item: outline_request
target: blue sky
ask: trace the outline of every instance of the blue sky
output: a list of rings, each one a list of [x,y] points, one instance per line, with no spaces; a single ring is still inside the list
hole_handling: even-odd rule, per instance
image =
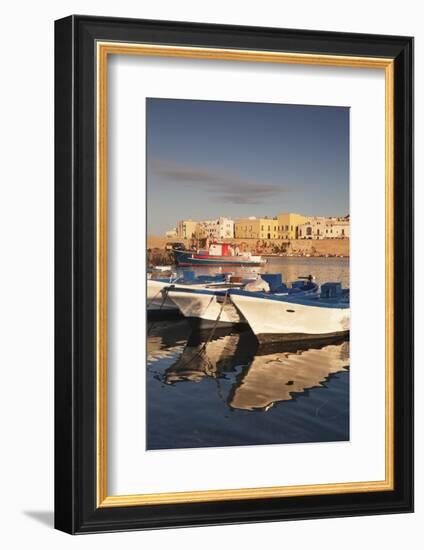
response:
[[[310,215],[341,216],[349,213],[349,107],[336,107],[160,99],[150,98],[146,100],[147,180],[147,222],[149,235],[160,235],[175,226],[179,219],[212,219],[221,215],[234,218],[249,216],[270,216],[289,211]]]

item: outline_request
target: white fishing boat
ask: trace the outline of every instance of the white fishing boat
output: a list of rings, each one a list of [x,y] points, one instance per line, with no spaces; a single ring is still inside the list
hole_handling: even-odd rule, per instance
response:
[[[241,310],[234,305],[230,294],[237,289],[231,287],[218,289],[209,287],[201,288],[193,288],[178,286],[166,288],[167,295],[178,307],[180,311],[196,328],[207,329],[216,326],[244,324],[248,322]],[[311,281],[296,281],[290,288],[283,284],[281,274],[262,274],[252,285],[246,284],[241,292],[248,294],[255,294],[255,290],[264,282],[268,291],[261,293],[265,295],[288,296],[302,294],[315,293],[318,289],[317,285]]]
[[[170,277],[162,278],[148,278],[147,283],[147,309],[148,313],[153,313],[174,311],[178,311],[179,307],[171,298],[168,291],[178,293],[179,290],[184,291],[197,291],[203,289],[209,289],[210,291],[221,290],[225,291],[231,288],[240,288],[245,282],[238,278],[234,278],[232,273],[225,273],[213,275],[200,275],[196,277],[194,272],[186,271],[183,275],[179,276],[174,274]]]
[[[227,293],[227,289],[222,289],[218,291],[214,289],[199,288],[195,289],[191,288],[184,288],[180,286],[166,288],[168,298],[178,307],[181,313],[197,328],[206,329],[211,328],[216,325],[232,325],[246,322],[244,318],[234,306],[231,301]]]
[[[177,311],[178,309],[174,302],[167,297],[162,297],[162,291],[165,287],[170,285],[172,282],[172,278],[161,279],[155,279],[149,278],[147,281],[147,311],[150,312],[158,310],[168,311],[172,310]]]
[[[230,291],[231,300],[241,314],[246,319],[259,342],[271,342],[283,339],[287,341],[292,340],[318,339],[330,337],[349,332],[350,326],[350,313],[349,292],[341,289],[341,283],[326,283],[321,286],[321,292],[316,294],[306,294],[281,295],[261,292],[253,293],[235,289]]]

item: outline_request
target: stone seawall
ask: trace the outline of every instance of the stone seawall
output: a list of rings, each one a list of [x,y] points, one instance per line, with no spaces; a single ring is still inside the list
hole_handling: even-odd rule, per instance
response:
[[[255,251],[260,252],[264,254],[276,252],[285,255],[296,255],[339,256],[349,256],[349,239],[333,239],[311,240],[296,239],[298,240],[284,241],[274,241],[266,242],[264,246],[256,246]]]

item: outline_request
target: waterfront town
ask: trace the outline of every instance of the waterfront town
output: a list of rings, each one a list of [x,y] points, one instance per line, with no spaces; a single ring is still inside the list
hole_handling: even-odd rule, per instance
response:
[[[323,217],[317,216],[309,217],[294,213],[281,213],[274,217],[255,218],[257,217],[240,218],[235,220],[225,217],[205,221],[183,220],[179,221],[176,227],[166,233],[166,238],[176,238],[186,240],[207,238],[211,240],[236,239],[279,240],[312,239],[349,239],[349,216],[341,217]]]
[[[175,227],[162,236],[149,235],[147,241],[149,263],[156,264],[169,261],[168,252],[174,243],[182,243],[187,250],[202,247],[207,248],[211,243],[218,242],[228,243],[236,250],[242,252],[249,252],[265,256],[336,257],[349,257],[349,242],[350,230],[349,215],[337,217],[307,216],[296,213],[279,213],[273,217],[250,217],[233,219],[222,216],[215,219],[199,221],[188,219],[179,220]]]

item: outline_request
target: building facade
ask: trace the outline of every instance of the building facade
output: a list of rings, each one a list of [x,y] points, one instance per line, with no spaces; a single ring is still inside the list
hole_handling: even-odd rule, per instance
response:
[[[308,217],[294,213],[281,213],[274,217],[268,217],[258,218],[254,217],[240,218],[235,220],[225,217],[198,222],[190,219],[179,221],[175,229],[166,233],[167,237],[177,237],[184,240],[197,239],[208,239],[212,242],[227,239],[283,240],[304,239],[338,239],[349,238],[350,234],[349,225],[349,217],[326,217],[318,216]]]
[[[211,220],[207,220],[199,223],[204,230],[207,236],[211,240],[220,240],[234,237],[234,220],[226,217],[220,217],[217,219]]]
[[[350,225],[348,220],[344,219],[336,219],[330,226],[331,232],[331,236],[326,238],[341,238],[341,239],[350,237]]]
[[[190,219],[188,220],[182,220],[177,223],[176,229],[178,238],[186,240],[196,238],[196,233],[198,224],[199,223]]]
[[[294,213],[281,213],[275,217],[256,218],[254,217],[237,219],[235,222],[235,238],[271,240],[283,240],[298,239],[299,227],[308,221],[308,217]]]
[[[166,238],[173,238],[178,237],[177,228],[173,228],[165,233]]]
[[[327,239],[336,238],[338,239],[349,238],[350,234],[349,225],[349,220],[346,218],[341,218],[311,217],[307,222],[299,226],[298,231],[298,239]]]
[[[272,239],[278,239],[278,222],[277,218],[271,218],[267,217],[263,218],[247,217],[249,218],[241,218],[234,221],[234,234],[235,238],[246,239],[259,239],[263,240]]]
[[[249,217],[247,218],[240,218],[235,220],[234,227],[234,235],[236,239],[259,239],[259,220],[255,217]]]
[[[285,239],[290,240],[299,238],[299,227],[304,224],[308,222],[308,217],[295,213],[281,213],[277,215],[278,225],[278,231],[280,239]]]

